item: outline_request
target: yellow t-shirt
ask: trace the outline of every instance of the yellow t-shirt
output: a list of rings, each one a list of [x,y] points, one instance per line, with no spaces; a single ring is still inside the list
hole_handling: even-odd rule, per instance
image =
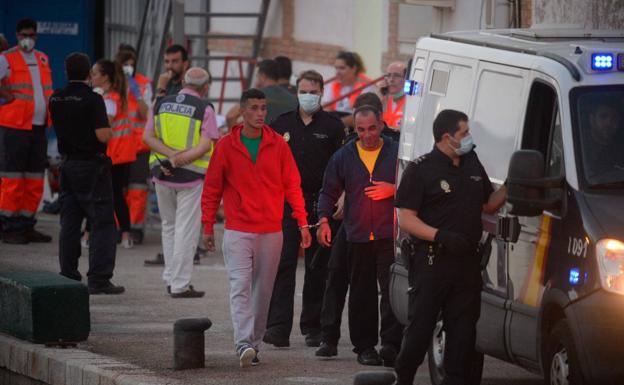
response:
[[[383,141],[381,146],[375,150],[367,150],[362,147],[359,139],[356,143],[358,151],[359,156],[362,161],[365,165],[371,175],[372,175],[375,164],[380,152],[382,145],[383,147]]]
[[[383,141],[381,146],[375,150],[367,150],[362,147],[359,139],[356,144],[359,156],[362,161],[365,165],[372,178],[372,175],[376,161],[378,157],[382,146],[383,146]],[[375,235],[371,232],[369,236],[369,240],[375,240]]]

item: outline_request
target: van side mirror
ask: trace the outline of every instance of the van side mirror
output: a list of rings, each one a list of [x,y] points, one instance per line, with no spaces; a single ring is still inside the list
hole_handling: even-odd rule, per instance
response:
[[[563,182],[563,178],[559,176],[555,177],[544,177],[544,160],[543,156],[539,151],[533,150],[518,150],[512,154],[507,179],[507,202],[512,206],[509,213],[518,216],[534,216],[541,215],[543,210],[552,209],[557,209],[560,205],[560,198],[546,198],[546,189],[560,189]]]

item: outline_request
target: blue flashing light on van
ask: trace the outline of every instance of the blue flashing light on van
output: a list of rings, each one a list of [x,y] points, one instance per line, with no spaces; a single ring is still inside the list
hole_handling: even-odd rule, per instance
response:
[[[572,268],[571,270],[570,268],[569,279],[569,283],[574,286],[578,285],[580,281],[580,269],[578,268]]]
[[[601,71],[605,71],[612,70],[614,65],[614,55],[610,53],[595,53],[591,55],[591,66],[592,70]]]

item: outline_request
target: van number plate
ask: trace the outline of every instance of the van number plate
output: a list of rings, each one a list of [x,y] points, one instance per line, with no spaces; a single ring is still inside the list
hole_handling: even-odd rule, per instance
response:
[[[589,243],[586,239],[569,237],[568,248],[568,254],[578,257],[586,258],[587,251]]]

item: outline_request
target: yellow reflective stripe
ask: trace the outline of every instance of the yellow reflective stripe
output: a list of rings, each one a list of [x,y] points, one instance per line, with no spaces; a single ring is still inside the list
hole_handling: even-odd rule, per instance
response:
[[[128,189],[137,190],[149,190],[149,188],[147,184],[134,183],[130,183],[128,186]]]
[[[53,90],[53,86],[51,85],[44,85],[43,88],[43,90],[48,91],[49,91]]]
[[[133,129],[132,128],[128,128],[126,129],[115,131],[112,132],[112,138],[118,138],[120,137],[132,135],[133,131]]]
[[[13,94],[13,95],[15,99],[26,100],[34,100],[33,95],[19,94]]]
[[[25,172],[24,175],[24,179],[43,179],[44,177],[44,172]]]
[[[13,179],[20,179],[24,178],[25,173],[23,172],[0,172],[0,178]]]

